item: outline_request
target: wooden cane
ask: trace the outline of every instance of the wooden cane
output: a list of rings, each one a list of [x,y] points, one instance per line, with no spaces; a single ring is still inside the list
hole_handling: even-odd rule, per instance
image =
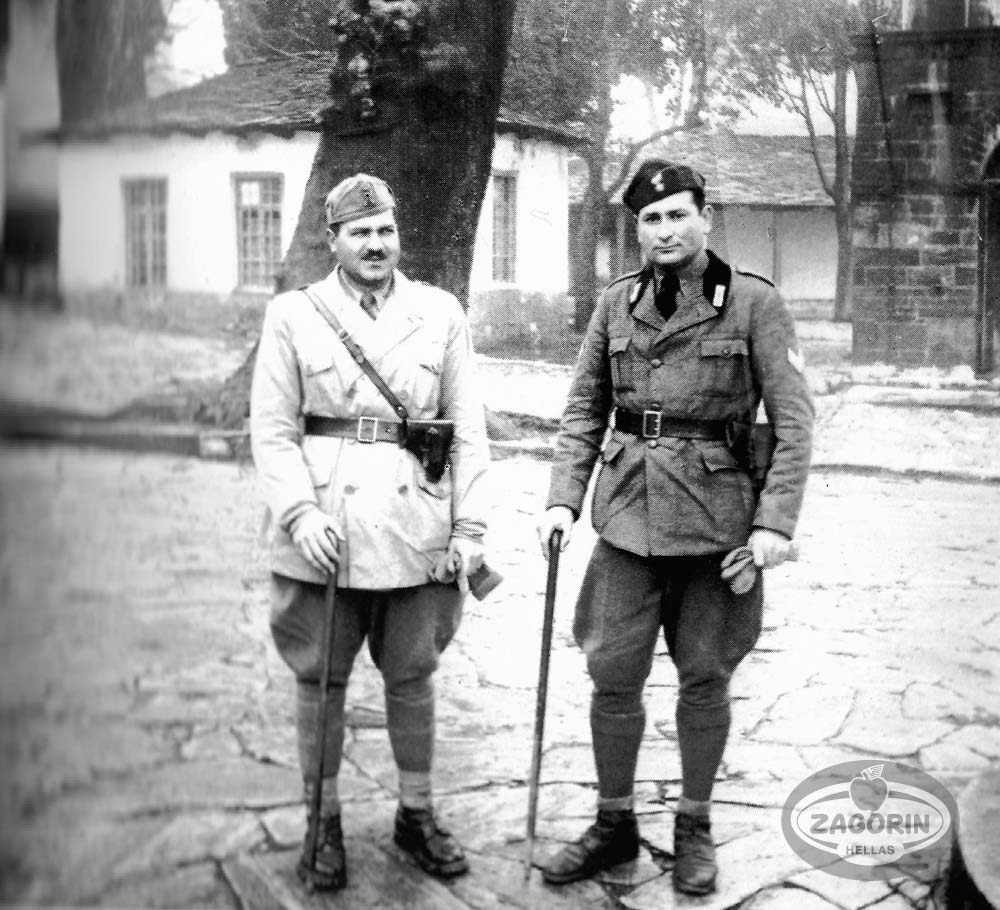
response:
[[[550,654],[553,630],[557,574],[562,537],[562,531],[557,529],[552,532],[549,542],[549,553],[538,683],[532,757],[529,785],[525,866],[525,879],[529,879],[532,865],[543,742]]]
[[[309,872],[315,872],[320,832],[320,820],[327,734],[329,692],[332,658],[332,637],[335,601],[336,597],[336,568],[330,573],[325,592],[321,647],[321,668],[319,710],[316,727],[317,742],[315,748],[314,777],[310,803],[309,819],[305,855],[307,862],[306,867]]]

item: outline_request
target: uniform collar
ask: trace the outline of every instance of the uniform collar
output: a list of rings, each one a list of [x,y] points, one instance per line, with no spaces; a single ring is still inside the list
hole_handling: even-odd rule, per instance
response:
[[[721,310],[727,301],[729,288],[732,278],[732,270],[730,266],[710,250],[707,250],[708,262],[702,277],[702,284],[704,296],[713,306],[717,310]]]
[[[339,264],[335,269],[335,273],[342,289],[349,298],[359,305],[365,294],[371,294],[375,299],[377,311],[381,311],[383,307],[395,291],[395,271],[384,286],[376,291],[358,288],[348,277]]]

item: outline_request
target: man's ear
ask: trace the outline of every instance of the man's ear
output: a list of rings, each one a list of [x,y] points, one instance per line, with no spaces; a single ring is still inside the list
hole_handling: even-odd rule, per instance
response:
[[[710,231],[713,225],[714,213],[713,207],[709,204],[705,204],[702,209],[701,216],[705,221],[707,226],[706,229],[706,234]]]

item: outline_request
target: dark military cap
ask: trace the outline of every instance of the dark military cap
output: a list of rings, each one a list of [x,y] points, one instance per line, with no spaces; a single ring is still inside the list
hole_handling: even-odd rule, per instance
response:
[[[330,191],[325,201],[327,220],[330,225],[337,224],[357,218],[378,214],[393,209],[396,203],[393,193],[387,184],[379,178],[365,174],[359,173],[340,182]]]
[[[647,205],[674,194],[687,190],[704,192],[705,181],[703,176],[688,166],[659,159],[650,159],[640,166],[623,194],[623,203],[636,215]]]

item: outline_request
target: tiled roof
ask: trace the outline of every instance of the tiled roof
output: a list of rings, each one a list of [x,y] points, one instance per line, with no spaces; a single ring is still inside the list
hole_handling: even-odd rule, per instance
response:
[[[255,61],[232,67],[224,74],[207,79],[193,86],[118,108],[97,117],[64,126],[56,135],[60,138],[101,138],[120,133],[149,133],[162,135],[177,131],[199,135],[214,131],[243,134],[258,131],[289,135],[299,130],[320,130],[320,125],[314,113],[330,102],[327,92],[331,61],[328,53],[311,52],[284,58]],[[578,142],[582,134],[568,126],[546,123],[536,117],[503,107],[498,118],[498,129],[543,137],[569,144]]]
[[[630,177],[645,159],[658,157],[687,164],[705,175],[708,201],[717,204],[735,204],[774,207],[828,207],[834,204],[821,185],[808,136],[776,135],[750,135],[706,128],[699,128],[670,135],[646,146],[631,168]],[[819,136],[820,157],[829,180],[834,178],[834,149],[832,136]],[[613,197],[612,202],[620,203],[622,192],[620,188]]]

